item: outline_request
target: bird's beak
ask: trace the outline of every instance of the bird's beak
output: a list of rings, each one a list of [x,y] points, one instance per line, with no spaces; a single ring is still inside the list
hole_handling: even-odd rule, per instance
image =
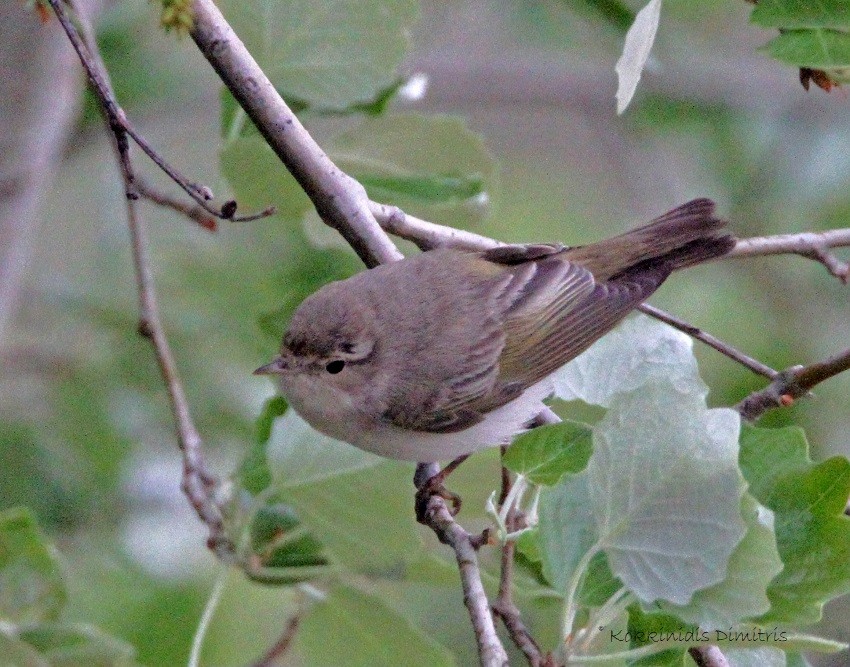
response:
[[[252,373],[255,375],[273,375],[285,373],[288,367],[286,362],[281,356],[277,356],[269,363],[257,369]]]

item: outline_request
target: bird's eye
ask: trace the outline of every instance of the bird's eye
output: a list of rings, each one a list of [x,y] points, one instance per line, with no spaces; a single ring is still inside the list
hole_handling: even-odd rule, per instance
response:
[[[326,371],[331,374],[337,374],[343,370],[345,363],[343,360],[336,360],[329,362],[326,366]]]

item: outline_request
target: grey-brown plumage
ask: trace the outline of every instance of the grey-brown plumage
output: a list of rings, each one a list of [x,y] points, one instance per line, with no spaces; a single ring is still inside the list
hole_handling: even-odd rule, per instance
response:
[[[615,326],[626,314],[652,294],[672,271],[720,256],[733,247],[734,239],[721,231],[725,223],[714,216],[713,202],[698,198],[639,228],[592,245],[566,249],[548,246],[506,247],[476,254],[441,248],[357,274],[348,280],[329,284],[305,300],[294,315],[277,364],[282,390],[302,416],[320,430],[381,454],[417,460],[437,460],[415,449],[428,446],[442,455],[457,455],[500,442],[477,442],[498,432],[499,428],[472,429],[492,415],[510,414],[513,432],[521,428],[509,406],[522,404],[525,394]],[[392,444],[416,433],[441,434],[444,440],[423,438],[416,447]],[[523,416],[538,404],[543,394],[535,389],[534,404],[524,405]],[[467,450],[463,435],[471,434]]]

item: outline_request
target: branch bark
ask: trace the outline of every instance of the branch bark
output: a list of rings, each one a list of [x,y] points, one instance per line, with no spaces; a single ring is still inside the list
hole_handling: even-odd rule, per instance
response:
[[[453,549],[455,553],[462,585],[464,603],[470,616],[477,641],[480,664],[484,667],[501,667],[508,664],[507,654],[497,634],[487,595],[483,587],[476,551],[479,544],[465,529],[456,522],[443,497],[431,493],[423,502],[424,509],[419,520],[434,531],[440,541]],[[418,490],[426,488],[428,481],[440,472],[436,463],[419,463],[414,480]]]
[[[755,422],[766,412],[774,408],[790,406],[799,398],[804,396],[818,384],[845,371],[850,369],[850,348],[823,361],[804,366],[794,366],[778,374],[772,383],[763,389],[752,393],[740,402],[736,407],[744,419],[750,422]]]
[[[191,32],[193,40],[269,144],[310,198],[322,219],[343,236],[368,267],[401,259],[402,255],[376,221],[369,207],[369,200],[362,185],[338,168],[313,139],[288,106],[211,0],[195,0],[194,7],[195,24]]]

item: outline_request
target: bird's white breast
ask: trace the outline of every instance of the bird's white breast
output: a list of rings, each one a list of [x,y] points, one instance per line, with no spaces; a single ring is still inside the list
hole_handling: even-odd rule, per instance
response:
[[[487,413],[482,421],[465,430],[453,433],[434,433],[404,429],[385,422],[368,418],[353,407],[351,403],[334,396],[317,396],[323,391],[321,383],[311,383],[311,387],[298,387],[297,391],[282,381],[280,389],[297,413],[319,431],[333,438],[348,442],[364,450],[389,458],[421,462],[448,460],[486,448],[509,443],[513,436],[525,429],[527,425],[544,407],[543,400],[553,392],[552,381],[547,378],[529,388],[514,400]]]

